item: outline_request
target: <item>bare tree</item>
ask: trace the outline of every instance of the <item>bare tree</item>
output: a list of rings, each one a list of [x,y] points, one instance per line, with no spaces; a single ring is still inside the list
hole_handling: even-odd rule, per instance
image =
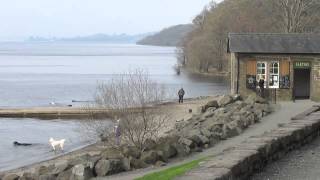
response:
[[[213,10],[213,9],[217,7],[217,3],[214,1],[210,1],[208,5],[204,6],[204,7],[200,14],[196,16],[193,20],[193,24],[202,29],[204,25],[209,12]]]
[[[306,31],[306,28],[313,22],[315,17],[311,14],[313,14],[320,10],[319,9],[319,1],[317,0],[276,0],[274,1],[278,4],[281,9],[280,11],[284,21],[284,27],[286,32],[289,33],[293,33],[302,32]]]
[[[122,144],[138,147],[137,148],[142,151],[146,148],[146,142],[148,139],[157,140],[163,127],[165,128],[166,121],[169,117],[168,113],[162,111],[162,109],[155,106],[163,101],[166,96],[164,87],[150,79],[149,74],[142,70],[136,70],[118,76],[105,83],[100,83],[97,89],[95,102],[96,102],[94,109],[108,109],[109,114],[113,117],[117,117],[120,121],[119,123],[121,134],[120,139]],[[120,145],[114,143],[116,136],[114,131],[110,125],[100,126],[100,124],[96,124],[96,126],[90,125],[95,129],[96,129],[103,139],[107,141],[109,145],[116,146]]]

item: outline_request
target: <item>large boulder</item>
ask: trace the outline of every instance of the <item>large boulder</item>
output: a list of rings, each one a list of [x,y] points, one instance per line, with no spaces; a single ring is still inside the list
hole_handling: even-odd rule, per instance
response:
[[[38,176],[42,175],[47,174],[51,171],[50,170],[48,166],[40,166],[35,168],[35,172]]]
[[[184,144],[178,143],[174,145],[176,146],[175,147],[179,156],[182,157],[189,155],[191,152],[191,151],[190,147]]]
[[[159,150],[157,152],[159,159],[160,160],[166,162],[168,162],[168,157],[165,156],[163,151]]]
[[[174,130],[171,130],[176,132],[179,131],[184,128],[186,128],[184,127],[188,124],[187,123],[186,121],[180,121],[175,123],[175,127]]]
[[[206,137],[200,134],[197,134],[190,137],[190,139],[198,145],[196,146],[204,146],[202,145],[207,144],[209,143],[209,139]]]
[[[244,101],[237,100],[239,101],[236,101],[235,100],[234,105],[238,107],[237,109],[241,109],[243,107],[247,105]]]
[[[54,168],[51,172],[51,174],[55,174],[56,175],[68,169],[69,168],[71,168],[67,160],[63,160],[59,161],[54,164]]]
[[[130,168],[131,167],[135,169],[146,168],[148,166],[143,160],[134,158],[133,157],[129,157],[130,164]]]
[[[206,128],[202,128],[201,130],[201,134],[204,136],[208,138],[212,137],[212,132],[211,132]]]
[[[117,173],[124,171],[124,167],[121,160],[117,159],[113,159],[105,160],[107,159],[102,159],[98,161],[94,168],[94,170],[97,176],[104,176]]]
[[[186,146],[190,148],[192,148],[196,145],[195,144],[192,140],[182,137],[178,140],[178,143]]]
[[[212,135],[216,137],[220,137],[221,138],[223,134],[223,128],[224,124],[222,123],[215,123],[213,124],[209,127],[211,132],[212,132]]]
[[[72,168],[71,173],[70,180],[86,180],[91,178],[92,176],[93,178],[93,170],[92,168],[93,164],[89,164],[85,165],[83,164],[79,164],[77,165],[76,165]]]
[[[69,180],[71,176],[72,172],[72,169],[68,169],[68,170],[62,172],[58,174],[58,175],[56,180]]]
[[[220,137],[216,136],[213,136],[209,138],[209,145],[212,146],[218,143],[219,141],[220,143]]]
[[[237,125],[233,123],[228,123],[230,124],[225,124],[223,127],[223,133],[222,138],[225,139],[239,135],[241,133],[241,129],[238,127],[237,126]]]
[[[217,117],[215,118],[223,116],[227,113],[228,113],[227,109],[225,108],[220,108],[216,110],[214,115]]]
[[[125,171],[129,171],[131,168],[130,162],[129,158],[123,158],[122,160],[121,158],[122,169]]]
[[[40,175],[38,180],[56,180],[56,176],[52,174],[42,174],[44,175]]]
[[[201,141],[200,145],[201,143],[201,147],[202,146],[209,143],[209,138],[207,138],[207,137],[203,135],[200,135],[198,136]]]
[[[69,160],[68,163],[69,166],[74,166],[80,164],[84,164],[91,163],[95,164],[94,163],[99,159],[101,158],[98,156],[92,156],[88,154],[83,154],[85,155],[78,156]],[[103,156],[103,153],[102,154]]]
[[[245,103],[253,105],[256,103],[265,104],[269,103],[268,102],[267,100],[255,94],[251,94],[253,95],[249,95],[245,100]]]
[[[20,177],[16,174],[9,174],[5,175],[2,179],[3,180],[18,180],[19,178]]]
[[[163,157],[166,158],[164,159],[171,158],[177,155],[177,151],[173,145],[168,143],[165,143],[165,145],[164,143],[160,149],[163,153]]]
[[[157,145],[155,141],[151,139],[146,139],[145,143],[144,144],[145,150],[148,151],[154,149],[156,146]]]
[[[133,157],[137,159],[140,157],[141,153],[139,149],[133,146],[126,146],[122,148],[122,154],[123,152],[124,156],[129,157]]]
[[[166,165],[166,163],[162,161],[157,161],[155,164],[156,167],[161,167]]]
[[[143,152],[140,159],[144,162],[148,164],[153,164],[159,160],[159,157],[157,152],[153,150],[151,151],[149,151]]]
[[[209,101],[205,106],[208,108],[212,107],[217,108],[219,107],[218,102],[215,100],[211,100],[213,101]]]
[[[248,120],[251,124],[250,125],[257,123],[260,119],[258,119],[258,117],[253,113],[251,113],[246,116],[247,122]]]
[[[233,112],[227,112],[223,114],[221,114],[215,118],[217,118],[216,122],[217,121],[219,123],[226,124],[232,121],[232,118],[231,118],[233,114]]]
[[[215,112],[215,110],[218,108],[212,107],[211,107],[207,109],[202,116],[202,117],[206,118],[210,118],[210,117],[214,116]]]
[[[219,98],[218,103],[218,104],[220,107],[225,106],[233,102],[233,98],[231,96],[227,95],[223,95],[223,96]]]
[[[124,157],[120,150],[118,149],[112,148],[108,148],[101,153],[101,158],[104,159],[122,159]]]
[[[40,178],[38,177],[34,174],[30,172],[24,172],[20,178],[18,179],[21,180],[36,180]]]
[[[105,176],[109,173],[111,169],[110,167],[111,165],[110,166],[110,161],[108,160],[102,159],[100,160],[99,160],[95,166],[94,171],[95,169],[95,174],[98,176]]]
[[[207,111],[209,107],[210,108],[215,108],[215,109],[219,108],[218,102],[215,100],[211,100],[213,101],[210,101],[206,104],[203,106],[202,105],[201,112],[203,113]]]
[[[272,108],[267,104],[254,103],[253,108],[254,106],[254,112],[258,117],[260,119],[268,114],[270,114],[272,112]]]

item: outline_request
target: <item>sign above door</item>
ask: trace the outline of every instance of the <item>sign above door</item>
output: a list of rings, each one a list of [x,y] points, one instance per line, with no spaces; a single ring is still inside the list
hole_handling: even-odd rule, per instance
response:
[[[311,67],[311,63],[308,61],[295,61],[293,65],[294,68],[297,69],[309,69]]]

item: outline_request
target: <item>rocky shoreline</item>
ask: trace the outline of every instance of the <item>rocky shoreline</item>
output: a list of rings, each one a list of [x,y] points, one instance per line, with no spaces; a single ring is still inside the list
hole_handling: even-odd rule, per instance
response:
[[[119,149],[111,148],[104,148],[94,154],[85,152],[78,156],[69,159],[38,166],[32,169],[11,172],[0,175],[0,179],[4,180],[27,179],[57,180],[72,179],[78,180],[83,179],[88,179],[96,177],[102,177],[113,174],[147,167],[152,165],[157,166],[164,166],[172,158],[181,157],[185,157],[194,152],[200,152],[206,148],[212,147],[219,142],[239,134],[251,125],[260,121],[262,117],[272,112],[270,105],[264,99],[254,96],[250,96],[244,99],[237,95],[233,96],[225,95],[217,98],[217,100],[211,100],[199,108],[199,112],[192,115],[192,117],[186,119],[176,120],[175,127],[167,133],[167,135],[156,141],[150,140],[146,142],[148,148],[142,153],[134,147],[123,146]]]

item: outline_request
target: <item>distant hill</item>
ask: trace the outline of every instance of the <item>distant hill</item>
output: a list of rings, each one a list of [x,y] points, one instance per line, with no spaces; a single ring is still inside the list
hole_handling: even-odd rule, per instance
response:
[[[181,41],[186,35],[188,33],[193,30],[193,25],[189,24],[184,24],[182,25],[178,25],[167,28],[153,35],[148,36],[144,38],[137,42],[137,44],[142,45],[146,45],[165,46],[179,46],[179,44]]]
[[[105,34],[99,33],[101,34],[95,34],[87,36],[80,36],[67,38],[63,38],[51,37],[53,38],[36,37],[32,36],[27,39],[28,42],[94,42],[113,43],[135,43],[140,40],[147,36],[153,34],[151,33],[140,34],[134,35],[121,34],[117,34],[111,35]]]

